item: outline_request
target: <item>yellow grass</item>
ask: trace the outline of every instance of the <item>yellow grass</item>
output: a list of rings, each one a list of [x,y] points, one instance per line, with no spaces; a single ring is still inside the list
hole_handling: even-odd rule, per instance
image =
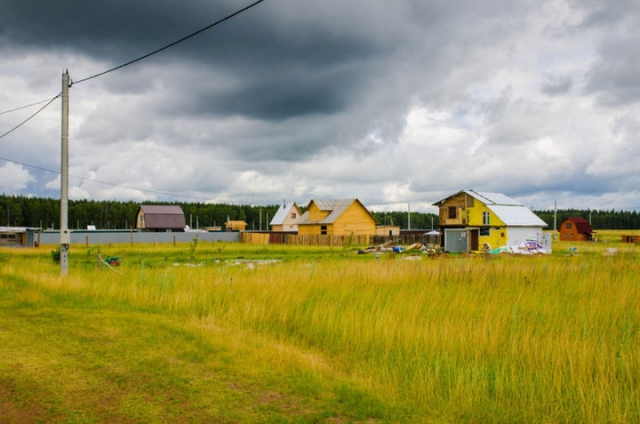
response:
[[[609,244],[579,244],[576,255],[569,244],[555,243],[553,256],[527,257],[497,256],[445,256],[406,261],[402,255],[360,257],[337,250],[305,256],[305,252],[241,246],[197,246],[195,261],[183,256],[187,248],[114,246],[111,253],[126,258],[116,273],[106,268],[98,271],[91,253],[76,248],[75,256],[91,257],[72,267],[68,278],[60,278],[56,267],[41,253],[4,254],[0,273],[4,303],[89,312],[108,311],[114,314],[142,313],[172,321],[186,332],[206,341],[228,336],[229,348],[261,360],[254,364],[242,363],[243,373],[261,382],[268,373],[274,387],[291,373],[305,375],[313,381],[295,396],[312,399],[322,390],[334,390],[333,401],[348,384],[351,407],[367,404],[367,410],[345,421],[365,419],[393,422],[640,422],[640,326],[639,249],[636,245]],[[312,407],[326,410],[332,400],[324,399]],[[159,262],[144,261],[145,255],[167,259]],[[26,283],[4,283],[18,275]],[[307,414],[300,421],[323,420]],[[234,419],[250,423],[251,418],[240,415]],[[251,261],[279,257],[279,262]],[[214,261],[226,251],[235,255]],[[346,419],[340,413],[327,419]],[[184,261],[173,261],[178,252]]]

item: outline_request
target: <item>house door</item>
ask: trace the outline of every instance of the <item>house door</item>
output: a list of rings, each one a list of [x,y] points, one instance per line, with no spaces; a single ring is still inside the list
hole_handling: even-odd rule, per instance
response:
[[[470,238],[470,249],[471,251],[475,251],[479,250],[479,230],[477,229],[472,229],[474,230],[469,230]]]
[[[468,252],[468,231],[463,229],[449,229],[444,231],[444,250],[448,252],[455,253],[463,253]]]

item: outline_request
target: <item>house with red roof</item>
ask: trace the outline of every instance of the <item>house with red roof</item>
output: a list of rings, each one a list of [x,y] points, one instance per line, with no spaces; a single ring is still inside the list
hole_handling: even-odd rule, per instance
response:
[[[593,237],[593,231],[589,221],[581,217],[569,217],[561,222],[559,228],[560,240],[565,241],[592,241]]]

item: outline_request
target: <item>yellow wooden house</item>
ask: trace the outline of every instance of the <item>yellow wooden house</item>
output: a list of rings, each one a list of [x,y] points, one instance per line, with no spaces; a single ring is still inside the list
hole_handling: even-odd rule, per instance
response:
[[[443,236],[441,243],[445,251],[452,252],[466,252],[512,245],[529,241],[540,241],[543,229],[547,224],[521,203],[505,195],[499,193],[479,192],[472,190],[462,190],[433,204],[439,207],[439,227]]]
[[[304,214],[300,218],[297,223],[298,227],[298,235],[334,235],[338,236],[361,235],[375,235],[377,220],[358,199],[325,200],[313,199],[309,203]]]

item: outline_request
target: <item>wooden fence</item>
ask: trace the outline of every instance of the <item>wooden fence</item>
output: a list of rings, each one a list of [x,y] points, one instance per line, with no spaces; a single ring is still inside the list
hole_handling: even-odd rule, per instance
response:
[[[390,242],[390,244],[403,245],[408,245],[425,242],[423,235],[426,230],[418,230],[420,231],[403,232],[398,236],[354,235],[345,236],[327,235],[298,235],[293,233],[281,232],[244,232],[240,233],[240,241],[244,243],[257,244],[280,244],[314,246],[342,246],[346,245],[367,246],[379,245]],[[439,237],[437,241],[432,239],[427,242],[439,245]]]
[[[283,244],[292,245],[315,246],[326,246],[363,245],[368,246],[374,236],[364,235],[352,235],[346,236],[324,235],[299,235],[290,233],[268,232],[242,232],[240,236],[240,241],[245,243],[258,244]]]

